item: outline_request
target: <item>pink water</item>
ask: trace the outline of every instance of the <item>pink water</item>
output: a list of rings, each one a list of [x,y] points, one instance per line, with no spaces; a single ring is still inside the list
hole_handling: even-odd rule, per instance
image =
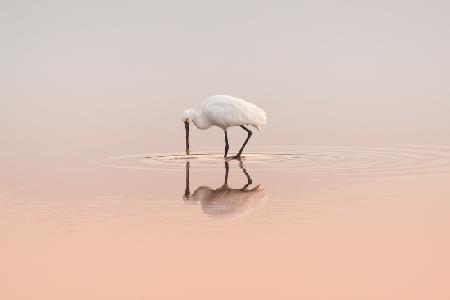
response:
[[[255,147],[242,162],[229,161],[228,183],[224,186],[225,162],[211,148],[187,158],[181,154],[139,154],[82,161],[17,161],[3,170],[0,198],[1,294],[3,299],[227,299],[231,298],[336,299],[445,299],[449,297],[450,241],[448,236],[450,205],[450,148],[442,146],[408,146],[384,148],[354,147]],[[186,175],[190,185],[186,194]],[[189,161],[189,174],[185,172]]]

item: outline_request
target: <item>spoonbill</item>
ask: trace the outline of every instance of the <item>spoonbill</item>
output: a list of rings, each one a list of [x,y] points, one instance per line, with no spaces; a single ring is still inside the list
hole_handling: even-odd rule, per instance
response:
[[[254,104],[239,98],[227,95],[217,95],[206,98],[202,103],[199,111],[192,109],[186,109],[183,114],[182,119],[185,125],[186,137],[186,154],[190,155],[189,144],[189,123],[192,122],[198,129],[205,130],[213,126],[219,127],[224,130],[225,136],[225,152],[224,157],[227,157],[229,146],[227,132],[227,127],[239,126],[246,131],[248,135],[242,146],[238,152],[233,158],[240,158],[242,153],[252,134],[252,132],[246,126],[250,125],[260,130],[262,126],[266,125],[267,119],[265,111]]]

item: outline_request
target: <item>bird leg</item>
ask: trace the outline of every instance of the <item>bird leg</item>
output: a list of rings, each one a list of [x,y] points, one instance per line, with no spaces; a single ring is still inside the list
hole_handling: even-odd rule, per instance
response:
[[[226,129],[224,130],[225,134],[225,152],[224,156],[226,159],[228,151],[229,150],[229,146],[227,134],[227,130]]]
[[[244,126],[242,125],[239,127],[243,128],[246,132],[247,130],[248,135],[245,141],[239,151],[233,158],[236,159],[240,158],[243,151],[250,138],[252,134],[252,131],[251,131],[247,128]]]
[[[243,164],[242,160],[239,160],[239,167],[241,168],[247,179],[247,184],[245,185],[244,186],[241,190],[246,190],[248,186],[252,184],[252,180],[249,174],[243,165]]]

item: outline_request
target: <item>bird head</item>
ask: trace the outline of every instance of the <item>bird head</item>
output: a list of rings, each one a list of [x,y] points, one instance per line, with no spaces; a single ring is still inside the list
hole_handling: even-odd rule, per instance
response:
[[[185,122],[193,122],[197,114],[196,110],[192,109],[186,109],[183,113],[182,117],[182,121]]]

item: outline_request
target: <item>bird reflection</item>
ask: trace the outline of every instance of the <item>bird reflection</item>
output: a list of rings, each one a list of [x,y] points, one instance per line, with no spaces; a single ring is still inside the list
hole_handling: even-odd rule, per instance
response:
[[[228,179],[230,166],[228,161],[225,161],[225,173],[224,184],[220,187],[216,189],[206,186],[199,186],[191,195],[189,179],[190,177],[189,171],[190,167],[190,163],[186,161],[186,186],[183,198],[185,203],[200,204],[204,213],[210,217],[219,218],[231,218],[251,212],[264,203],[267,199],[267,194],[265,189],[260,184],[250,189],[249,187],[252,183],[252,179],[243,164],[242,159],[239,162],[239,167],[243,172],[247,180],[247,181],[243,187],[239,189],[230,188],[228,185]]]

